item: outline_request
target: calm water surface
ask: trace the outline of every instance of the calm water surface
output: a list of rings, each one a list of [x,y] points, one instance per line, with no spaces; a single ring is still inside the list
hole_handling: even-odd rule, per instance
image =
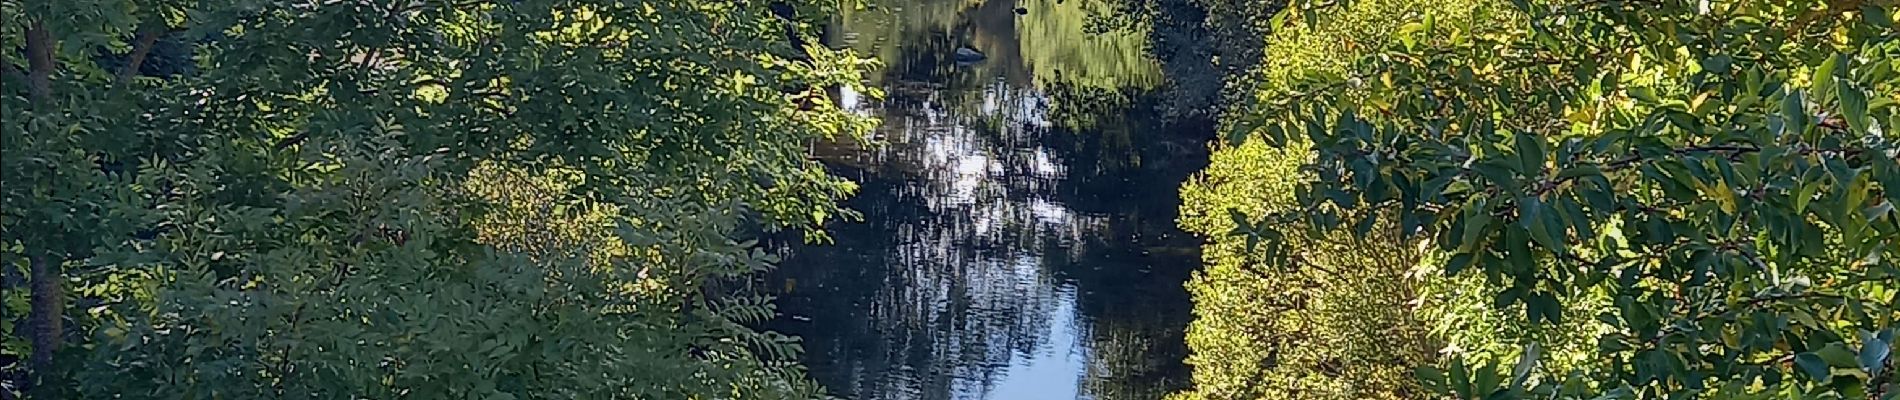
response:
[[[803,337],[812,374],[838,397],[859,399],[1157,399],[1187,382],[1182,331],[1192,316],[1183,283],[1198,263],[1197,242],[1173,227],[1179,181],[1205,164],[1206,125],[1161,121],[1149,99],[1163,81],[1141,46],[1142,32],[1084,32],[1085,0],[879,1],[884,7],[843,16],[841,42],[886,63],[872,81],[887,93],[881,101],[846,92],[846,104],[883,118],[872,146],[822,145],[814,149],[832,168],[862,185],[848,205],[863,214],[861,222],[837,224],[830,228],[834,244],[780,243],[788,258],[763,280],[779,297],[781,316],[766,327]],[[980,49],[990,57],[980,63],[958,63],[952,56],[960,45]]]

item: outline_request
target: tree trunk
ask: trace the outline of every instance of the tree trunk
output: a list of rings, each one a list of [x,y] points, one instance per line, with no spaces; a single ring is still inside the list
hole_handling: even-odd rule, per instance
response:
[[[33,21],[25,33],[27,58],[29,63],[28,82],[30,96],[36,102],[45,101],[50,96],[50,76],[54,69],[53,52],[53,41],[43,22],[39,21]]]
[[[32,387],[38,382],[46,380],[53,366],[53,356],[63,336],[63,297],[61,291],[62,276],[59,263],[49,259],[47,255],[34,255],[29,258],[31,291],[30,296],[29,324],[32,328],[30,335],[32,350],[29,357],[26,384]]]
[[[42,381],[47,381],[53,366],[53,356],[63,336],[63,297],[61,291],[63,276],[60,270],[63,258],[53,258],[47,253],[36,253],[29,256],[30,306],[28,320],[31,349],[24,388],[29,393]],[[27,74],[30,95],[37,107],[44,107],[51,95],[50,78],[56,67],[54,60],[54,42],[43,21],[31,21],[25,35],[29,68]]]

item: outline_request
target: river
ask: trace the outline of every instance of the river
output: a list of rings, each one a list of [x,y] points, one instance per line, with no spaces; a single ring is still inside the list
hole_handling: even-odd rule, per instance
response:
[[[1206,164],[1206,143],[1213,135],[1208,124],[1162,118],[1156,98],[1165,82],[1138,28],[1086,31],[1090,3],[1083,0],[908,0],[875,2],[881,7],[850,12],[840,18],[839,42],[884,62],[870,81],[886,93],[882,100],[847,92],[843,103],[883,119],[869,146],[821,145],[813,148],[834,172],[860,182],[860,191],[846,203],[862,215],[860,221],[832,224],[830,244],[777,240],[785,260],[761,281],[777,296],[781,316],[765,328],[802,337],[809,372],[834,395],[849,399],[1158,399],[1188,383],[1183,332],[1192,315],[1184,282],[1199,264],[1198,241],[1173,227],[1180,181]],[[953,57],[960,46],[986,53],[983,62],[960,62]]]

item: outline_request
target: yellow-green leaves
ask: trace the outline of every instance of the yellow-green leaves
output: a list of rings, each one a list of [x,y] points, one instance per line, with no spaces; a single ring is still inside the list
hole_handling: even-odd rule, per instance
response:
[[[1552,327],[1568,323],[1564,310],[1578,298],[1606,295],[1621,309],[1596,321],[1613,328],[1593,365],[1584,365],[1579,376],[1539,376],[1528,392],[1563,396],[1613,392],[1620,386],[1648,396],[1699,395],[1716,386],[1726,395],[1758,390],[1853,396],[1867,384],[1833,378],[1829,386],[1779,378],[1797,373],[1836,378],[1845,367],[1869,379],[1884,377],[1872,367],[1885,356],[1888,339],[1853,339],[1854,331],[1885,332],[1896,310],[1886,302],[1900,282],[1889,273],[1900,250],[1900,223],[1893,216],[1895,142],[1879,137],[1891,131],[1893,93],[1900,89],[1892,61],[1900,51],[1885,10],[1858,10],[1859,18],[1812,19],[1798,16],[1809,4],[1788,1],[1748,4],[1665,3],[1639,9],[1607,4],[1523,0],[1515,2],[1526,19],[1475,27],[1469,43],[1427,40],[1424,20],[1399,23],[1399,37],[1335,71],[1289,73],[1283,92],[1299,97],[1256,113],[1263,132],[1305,131],[1315,156],[1306,168],[1319,176],[1296,190],[1317,231],[1364,227],[1398,214],[1423,210],[1423,234],[1447,254],[1438,268],[1453,275],[1477,272],[1498,286],[1493,309],[1512,311],[1531,326]],[[1428,385],[1443,384],[1454,397],[1476,398],[1481,376],[1421,372]],[[1751,369],[1732,368],[1740,361],[1787,360]]]

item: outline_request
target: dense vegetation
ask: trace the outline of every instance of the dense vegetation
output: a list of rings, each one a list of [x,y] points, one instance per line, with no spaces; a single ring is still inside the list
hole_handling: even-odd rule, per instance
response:
[[[5,278],[1,397],[72,398],[810,398],[818,393],[793,363],[797,342],[743,325],[772,314],[769,302],[724,282],[769,267],[773,259],[739,238],[741,230],[789,228],[810,231],[844,214],[833,201],[854,189],[804,157],[810,140],[857,138],[871,122],[835,108],[823,88],[857,84],[864,61],[821,47],[794,48],[786,35],[811,36],[814,25],[787,17],[829,15],[833,3],[551,1],[9,1],[0,2],[4,76],[0,254]]]
[[[340,2],[258,1],[0,0],[0,328],[0,398],[821,398],[797,362],[798,339],[753,328],[775,310],[745,279],[777,261],[749,239],[755,231],[789,230],[822,242],[826,223],[856,215],[836,203],[857,188],[806,157],[811,142],[860,139],[874,121],[836,107],[832,94],[932,89],[933,79],[1025,79],[1040,91],[995,94],[1010,104],[1047,103],[1052,134],[1036,138],[1066,152],[1078,185],[1157,184],[1139,171],[1182,168],[1164,142],[1130,113],[1158,112],[1173,120],[1220,117],[1225,134],[1206,168],[1180,187],[1180,227],[1203,237],[1205,267],[1188,281],[1196,316],[1186,332],[1193,384],[1170,399],[1900,398],[1900,377],[1891,354],[1900,311],[1900,143],[1900,43],[1892,0],[1295,0],[937,1],[876,14],[827,1],[412,0]],[[1152,397],[1176,382],[1140,354],[1168,330],[1129,318],[1089,337],[1109,373],[1155,378],[1151,387],[1087,380],[1099,397]],[[941,52],[909,52],[863,40],[838,51],[813,44],[832,15],[853,32],[927,42]],[[1082,307],[1142,314],[1160,306],[1085,294]],[[1083,243],[1062,257],[1132,258],[1149,251]],[[958,64],[944,59],[964,45],[1022,63]],[[982,108],[990,94],[970,92],[949,107]],[[895,67],[874,76],[856,50]]]
[[[1206,171],[1183,187],[1183,227],[1209,237],[1208,268],[1191,282],[1198,315],[1189,333],[1196,387],[1180,398],[1895,398],[1892,357],[1900,235],[1898,151],[1890,137],[1900,90],[1892,1],[1462,1],[1451,4],[1394,0],[1349,2],[1297,2],[1275,16],[1252,101],[1229,114],[1232,134]]]

